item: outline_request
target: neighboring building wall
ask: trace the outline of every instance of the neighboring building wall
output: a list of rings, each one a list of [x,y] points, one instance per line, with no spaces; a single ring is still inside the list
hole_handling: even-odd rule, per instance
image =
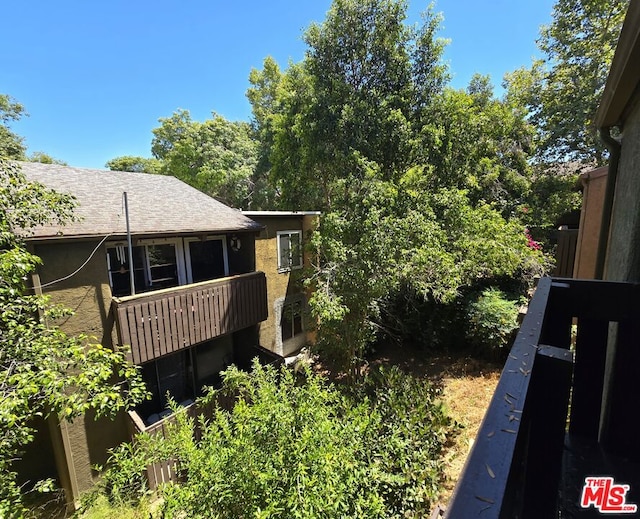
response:
[[[618,171],[610,237],[605,270],[605,279],[613,281],[640,281],[640,130],[640,103],[636,103],[634,108],[626,119],[622,136],[622,148]]]
[[[94,251],[100,240],[88,241],[76,240],[52,241],[32,244],[33,252],[41,258],[43,262],[34,281],[35,286],[43,285],[71,274],[93,254],[92,258],[79,272],[68,279],[43,288],[43,293],[51,296],[52,303],[71,309],[75,313],[57,324],[64,332],[71,336],[84,335],[108,348],[112,348],[117,341],[107,261],[107,244],[102,244]],[[108,456],[107,451],[130,438],[126,413],[120,413],[113,421],[103,418],[96,420],[91,412],[70,422],[55,422],[50,429],[40,428],[41,441],[50,446],[55,453],[57,474],[50,474],[49,477],[58,477],[67,494],[69,501],[77,503],[82,493],[90,489],[95,483],[98,473],[91,468],[96,465],[104,465]],[[234,340],[237,336],[247,348],[257,345],[257,326],[253,325],[248,329],[216,339],[214,348],[203,357],[209,365],[222,369],[235,358]],[[238,241],[228,238],[229,275],[255,271],[254,233],[237,233]],[[25,460],[23,471],[26,476],[38,469],[30,465],[38,462],[38,458],[29,461]],[[215,374],[203,371],[199,375],[203,377]]]
[[[50,295],[53,303],[73,310],[74,314],[58,324],[62,330],[72,337],[81,334],[89,336],[90,340],[112,348],[113,317],[110,312],[111,296],[107,271],[105,246],[101,245],[92,258],[79,272],[69,279],[44,288],[43,293]],[[107,449],[115,446],[128,438],[124,414],[122,413],[113,421],[106,419],[95,420],[89,413],[70,422],[63,421],[57,428],[53,448],[62,453],[57,462],[58,475],[69,496],[77,501],[81,493],[91,488],[97,475],[92,466],[105,463],[107,456]],[[34,246],[34,251],[42,260],[43,264],[38,268],[39,282],[43,285],[72,273],[87,260],[100,241],[69,241],[61,243],[49,243]]]
[[[317,224],[317,216],[313,215],[285,216],[270,216],[262,215],[258,216],[251,214],[252,219],[265,226],[256,240],[256,269],[265,273],[267,281],[267,303],[269,315],[267,320],[260,324],[260,345],[280,355],[286,356],[296,351],[306,343],[312,340],[312,336],[309,332],[308,312],[304,311],[302,316],[305,333],[283,342],[280,326],[283,308],[287,304],[298,302],[302,303],[302,308],[306,309],[306,295],[300,279],[301,269],[296,269],[285,271],[278,271],[278,231],[302,230],[302,239],[304,244]],[[303,265],[309,266],[308,252],[303,254]]]
[[[573,275],[574,278],[583,279],[594,279],[603,207],[608,167],[603,167],[581,174],[580,178],[583,188],[583,197]]]

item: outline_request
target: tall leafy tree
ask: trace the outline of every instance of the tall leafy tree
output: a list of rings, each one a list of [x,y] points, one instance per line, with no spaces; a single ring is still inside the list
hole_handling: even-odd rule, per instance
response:
[[[420,153],[416,161],[431,164],[438,173],[433,178],[437,186],[465,189],[474,205],[481,201],[492,203],[506,216],[513,216],[528,192],[531,174],[529,159],[533,150],[534,129],[526,119],[526,109],[510,98],[498,99],[494,96],[493,87],[488,76],[475,75],[466,90],[445,89],[432,103],[430,120],[416,138],[421,142]]]
[[[541,255],[528,247],[523,227],[517,220],[510,221],[528,188],[532,130],[526,119],[526,110],[513,99],[496,100],[488,77],[476,76],[466,91],[447,88],[447,69],[441,60],[444,42],[435,38],[440,18],[428,9],[419,27],[406,24],[406,2],[395,0],[335,0],[323,23],[311,25],[304,38],[309,47],[304,60],[281,73],[269,59],[262,72],[253,72],[251,98],[256,126],[269,132],[271,178],[277,187],[282,208],[323,209],[319,231],[313,240],[321,256],[308,281],[316,287],[309,304],[318,320],[318,342],[356,376],[366,348],[385,326],[385,314],[392,311],[391,299],[406,287],[423,300],[441,304],[456,300],[466,287],[492,279],[519,275],[530,270],[526,265],[540,265]]]
[[[26,114],[24,107],[14,99],[8,95],[4,94],[0,94],[0,157],[17,160],[24,160],[26,149],[24,145],[24,139],[13,132],[10,128],[10,122],[18,120]]]
[[[318,344],[354,376],[358,376],[367,346],[382,332],[390,317],[392,296],[406,289],[420,300],[438,305],[452,303],[458,299],[465,288],[503,278],[524,279],[541,274],[542,254],[529,246],[522,225],[516,220],[507,220],[487,203],[472,204],[465,190],[445,187],[436,188],[431,178],[436,172],[430,167],[410,168],[397,183],[375,180],[375,173],[365,171],[364,176],[368,178],[343,206],[322,216],[320,232],[315,235],[313,246],[320,252],[319,262],[309,280],[315,288],[309,304],[318,320]],[[426,326],[427,315],[421,325]]]
[[[15,162],[0,160],[0,309],[0,436],[0,517],[21,516],[20,489],[16,483],[12,465],[33,438],[32,420],[36,417],[54,414],[63,419],[72,419],[90,409],[96,410],[98,416],[113,416],[119,410],[140,401],[146,392],[135,367],[127,361],[123,352],[108,350],[99,345],[92,345],[83,337],[69,337],[55,326],[56,319],[68,314],[67,310],[50,306],[47,297],[35,295],[25,282],[39,263],[39,258],[27,251],[24,240],[32,228],[51,220],[63,222],[72,217],[73,199],[25,179]]]
[[[159,127],[153,130],[152,152],[155,158],[161,161],[160,173],[175,176],[202,191],[232,206],[242,208],[250,207],[252,192],[252,176],[257,160],[257,145],[251,134],[249,123],[229,121],[217,114],[203,122],[194,121],[187,110],[180,110],[168,118],[161,118]]]
[[[309,48],[303,62],[289,68],[279,83],[279,103],[275,104],[275,117],[271,120],[275,135],[271,155],[272,177],[280,189],[284,206],[299,203],[318,208],[327,208],[362,179],[356,176],[360,170],[357,166],[360,159],[376,163],[381,179],[390,180],[410,164],[413,151],[412,132],[420,125],[418,115],[426,109],[432,97],[440,91],[446,77],[446,69],[439,63],[444,44],[432,37],[438,25],[438,17],[427,11],[421,28],[406,24],[406,2],[393,0],[335,0],[323,24],[313,24],[304,35]]]
[[[147,158],[136,156],[120,156],[108,161],[105,165],[107,168],[113,171],[120,171],[144,173],[159,173],[162,166],[162,162],[155,158]]]
[[[257,186],[254,178],[254,174],[259,157],[258,144],[251,126],[245,122],[231,122],[214,112],[213,117],[202,122],[193,120],[188,110],[178,110],[170,117],[158,119],[161,125],[153,130],[152,150],[153,158],[129,156],[116,157],[106,164],[109,169],[138,172],[156,173],[175,176],[183,181],[231,206],[245,209],[254,208],[262,202],[261,194],[256,192],[264,183]]]
[[[544,56],[528,69],[520,69],[505,78],[511,97],[520,97],[531,109],[531,121],[537,129],[539,138],[538,157],[544,162],[563,162],[571,160],[597,165],[603,164],[606,158],[605,148],[597,136],[593,121],[611,63],[629,0],[558,0],[554,6],[551,24],[542,28],[538,45]]]
[[[275,209],[279,202],[279,194],[271,179],[271,153],[275,140],[274,121],[276,115],[280,113],[281,98],[280,94],[283,80],[283,75],[276,61],[271,56],[264,59],[262,70],[252,69],[249,76],[250,87],[247,91],[247,97],[251,103],[253,116],[251,124],[254,138],[256,139],[258,147],[258,157],[253,176],[253,187],[252,204],[255,209]]]

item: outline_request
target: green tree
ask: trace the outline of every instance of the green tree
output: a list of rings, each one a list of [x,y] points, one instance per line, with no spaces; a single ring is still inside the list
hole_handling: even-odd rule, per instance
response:
[[[69,197],[47,189],[40,184],[28,182],[21,173],[16,163],[0,160],[0,309],[0,445],[0,517],[17,517],[21,515],[20,490],[16,484],[12,463],[34,437],[30,423],[34,417],[54,414],[63,419],[71,420],[89,409],[94,409],[98,416],[114,416],[117,411],[141,400],[146,393],[135,366],[127,362],[123,352],[108,350],[99,345],[90,344],[85,337],[69,337],[55,326],[56,319],[68,314],[67,310],[50,306],[47,297],[32,294],[26,282],[40,260],[26,250],[24,239],[32,228],[51,220],[63,222],[72,217],[73,202]]]
[[[180,110],[168,118],[160,118],[160,127],[153,130],[152,153],[161,163],[160,172],[174,176],[229,205],[240,208],[250,208],[253,194],[253,174],[258,158],[257,142],[253,139],[250,124],[242,122],[232,122],[217,114],[203,122],[193,121],[188,111]]]
[[[436,186],[465,189],[474,205],[480,202],[492,203],[507,217],[513,215],[526,196],[531,179],[531,168],[529,161],[533,149],[534,129],[526,119],[526,108],[510,98],[499,99],[495,98],[489,76],[474,75],[466,91],[447,88],[432,101],[430,122],[424,126],[417,139],[421,140],[421,153],[416,159],[434,167],[437,174],[432,178]]]
[[[309,279],[314,288],[309,304],[318,324],[318,345],[350,372],[353,379],[358,378],[367,347],[381,332],[387,332],[386,323],[393,321],[388,314],[393,311],[392,296],[404,290],[416,295],[419,301],[440,304],[451,304],[474,286],[506,278],[516,279],[515,286],[524,285],[542,271],[543,257],[541,252],[530,247],[522,225],[515,219],[507,220],[493,207],[485,203],[473,204],[465,191],[453,188],[434,188],[431,178],[436,173],[428,167],[416,167],[409,170],[396,184],[374,180],[364,182],[358,191],[338,209],[324,214],[312,246],[321,253],[319,261]],[[421,325],[426,327],[429,316],[425,314]],[[363,174],[375,179],[375,172]]]
[[[24,145],[24,139],[13,132],[10,128],[10,122],[18,120],[26,114],[24,107],[11,97],[5,94],[0,94],[0,158],[4,158],[16,160],[24,160],[26,148]]]
[[[274,128],[274,118],[280,113],[281,95],[281,87],[283,80],[283,76],[277,63],[271,56],[264,59],[262,70],[252,69],[249,78],[251,86],[247,91],[247,96],[252,106],[252,127],[253,135],[258,145],[258,157],[253,176],[253,190],[252,201],[254,209],[275,209],[279,203],[279,194],[271,179],[271,153],[274,146],[275,133]]]
[[[604,144],[598,138],[593,121],[609,70],[629,0],[558,0],[554,6],[551,24],[542,28],[538,44],[544,58],[534,62],[530,69],[520,69],[505,78],[511,96],[520,97],[531,109],[531,121],[538,131],[538,157],[545,162],[562,162],[573,160],[595,165],[603,165],[607,155]]]
[[[368,344],[380,334],[394,308],[391,299],[405,288],[424,301],[436,304],[452,303],[467,289],[494,277],[518,277],[540,267],[542,256],[528,248],[523,226],[514,217],[528,192],[533,134],[525,107],[514,98],[495,99],[489,77],[475,76],[466,91],[446,88],[447,70],[440,60],[445,42],[435,38],[440,18],[428,9],[419,28],[406,25],[406,2],[395,0],[335,0],[323,23],[311,25],[304,38],[309,47],[305,59],[282,72],[268,59],[262,72],[254,72],[249,97],[253,104],[255,124],[268,133],[270,176],[278,191],[282,208],[323,209],[319,231],[312,243],[321,256],[309,278],[315,289],[309,305],[318,321],[318,343],[356,377]]]
[[[410,164],[413,156],[413,133],[433,96],[439,92],[446,78],[446,69],[439,63],[444,43],[432,38],[440,19],[429,10],[425,13],[422,26],[418,28],[406,24],[406,2],[391,0],[335,0],[323,23],[311,25],[304,36],[309,48],[302,63],[290,66],[277,84],[278,102],[267,105],[274,107],[274,115],[270,120],[274,144],[270,155],[272,176],[282,198],[282,205],[322,209],[330,208],[340,191],[356,187],[361,178],[357,177],[359,160],[376,162],[381,180],[390,180]],[[261,75],[266,76],[270,71],[266,68]]]
[[[30,154],[27,159],[30,162],[35,162],[47,164],[51,164],[68,165],[67,163],[61,160],[55,158],[44,152],[40,151],[37,151]]]
[[[113,171],[120,171],[144,173],[159,173],[162,167],[162,163],[160,160],[153,158],[147,158],[136,156],[121,156],[110,160],[105,165],[107,168]]]

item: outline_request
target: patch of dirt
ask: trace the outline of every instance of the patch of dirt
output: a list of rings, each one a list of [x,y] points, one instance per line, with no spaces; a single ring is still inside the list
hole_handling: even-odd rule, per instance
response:
[[[463,468],[468,454],[474,442],[485,413],[494,392],[500,376],[501,367],[491,363],[482,363],[474,359],[461,359],[453,364],[451,370],[447,370],[442,378],[443,390],[443,399],[449,409],[451,415],[462,428],[445,453],[445,481],[439,500],[441,504],[446,504],[450,499],[459,476]]]

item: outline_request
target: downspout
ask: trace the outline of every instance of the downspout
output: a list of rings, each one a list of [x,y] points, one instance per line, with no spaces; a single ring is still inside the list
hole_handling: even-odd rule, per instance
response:
[[[612,212],[615,193],[615,189],[617,181],[618,167],[621,150],[621,143],[610,135],[611,127],[603,127],[598,129],[600,137],[607,147],[610,154],[605,194],[603,205],[601,224],[597,252],[595,272],[595,279],[604,279],[604,270],[607,253]]]

